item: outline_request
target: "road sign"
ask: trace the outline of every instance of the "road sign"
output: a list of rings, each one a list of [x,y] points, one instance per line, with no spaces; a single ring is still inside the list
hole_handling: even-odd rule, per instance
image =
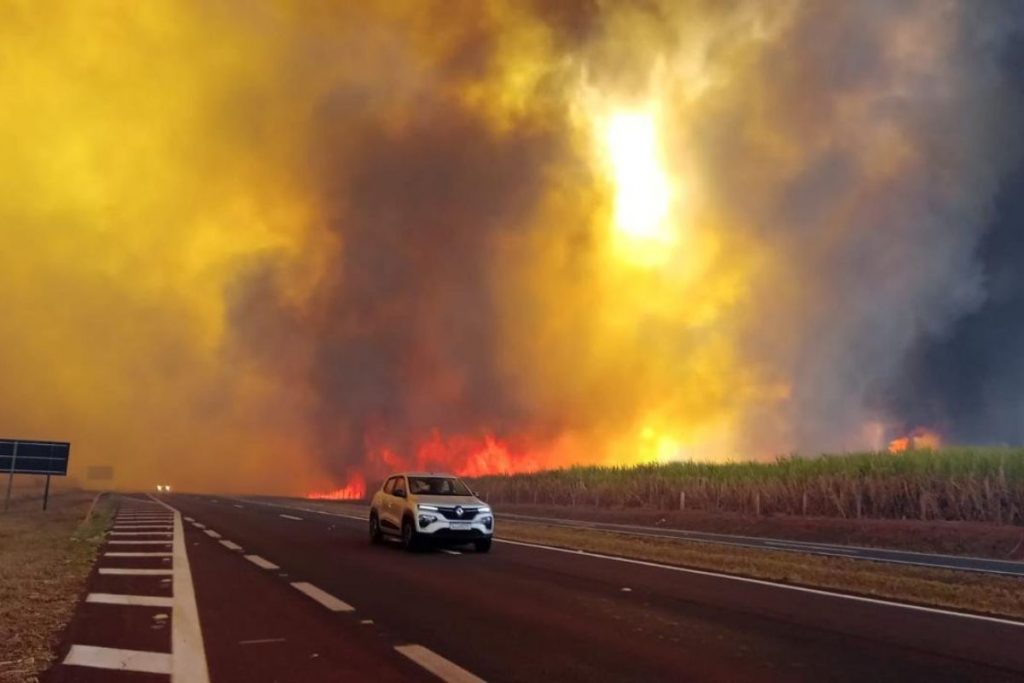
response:
[[[66,476],[70,449],[70,443],[63,442],[30,441],[24,440],[0,440],[0,472],[11,472],[18,473]]]
[[[66,476],[70,451],[70,443],[42,441],[0,439],[0,472],[8,472],[8,483],[4,509],[8,509],[14,473],[43,475],[47,476],[43,507],[44,511],[47,506],[50,478],[51,475]]]

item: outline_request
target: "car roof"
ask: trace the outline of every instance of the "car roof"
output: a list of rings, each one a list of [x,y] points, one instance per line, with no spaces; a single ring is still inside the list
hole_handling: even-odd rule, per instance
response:
[[[389,476],[404,476],[427,477],[459,478],[452,474],[443,472],[398,472]]]

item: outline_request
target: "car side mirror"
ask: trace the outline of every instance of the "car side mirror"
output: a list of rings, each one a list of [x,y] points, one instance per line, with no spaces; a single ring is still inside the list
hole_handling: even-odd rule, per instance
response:
[[[394,496],[402,498],[406,498],[406,494],[404,490],[402,489],[396,489],[392,492]]]

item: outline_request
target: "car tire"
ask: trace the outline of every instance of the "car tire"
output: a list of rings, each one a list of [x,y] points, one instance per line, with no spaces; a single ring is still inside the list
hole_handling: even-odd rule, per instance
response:
[[[474,545],[477,552],[486,553],[490,551],[492,543],[492,539],[486,539],[474,541]]]
[[[377,513],[374,511],[370,513],[369,524],[369,533],[371,544],[379,544],[382,540],[382,534]]]
[[[419,546],[419,538],[414,526],[412,518],[405,518],[402,523],[401,538],[403,547],[407,550],[412,551],[417,550]]]

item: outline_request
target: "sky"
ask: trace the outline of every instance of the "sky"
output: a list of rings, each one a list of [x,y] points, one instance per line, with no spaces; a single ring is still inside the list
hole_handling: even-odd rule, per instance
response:
[[[0,431],[4,436],[72,441],[72,475],[83,481],[90,464],[114,466],[117,486],[291,493],[349,491],[395,467],[445,469],[468,475],[571,465],[745,459],[887,447],[889,440],[926,427],[949,443],[1021,443],[1024,363],[1016,352],[1024,335],[1022,115],[1024,15],[1014,2],[663,2],[658,0],[535,2],[291,2],[280,0],[34,2],[0,0]]]

